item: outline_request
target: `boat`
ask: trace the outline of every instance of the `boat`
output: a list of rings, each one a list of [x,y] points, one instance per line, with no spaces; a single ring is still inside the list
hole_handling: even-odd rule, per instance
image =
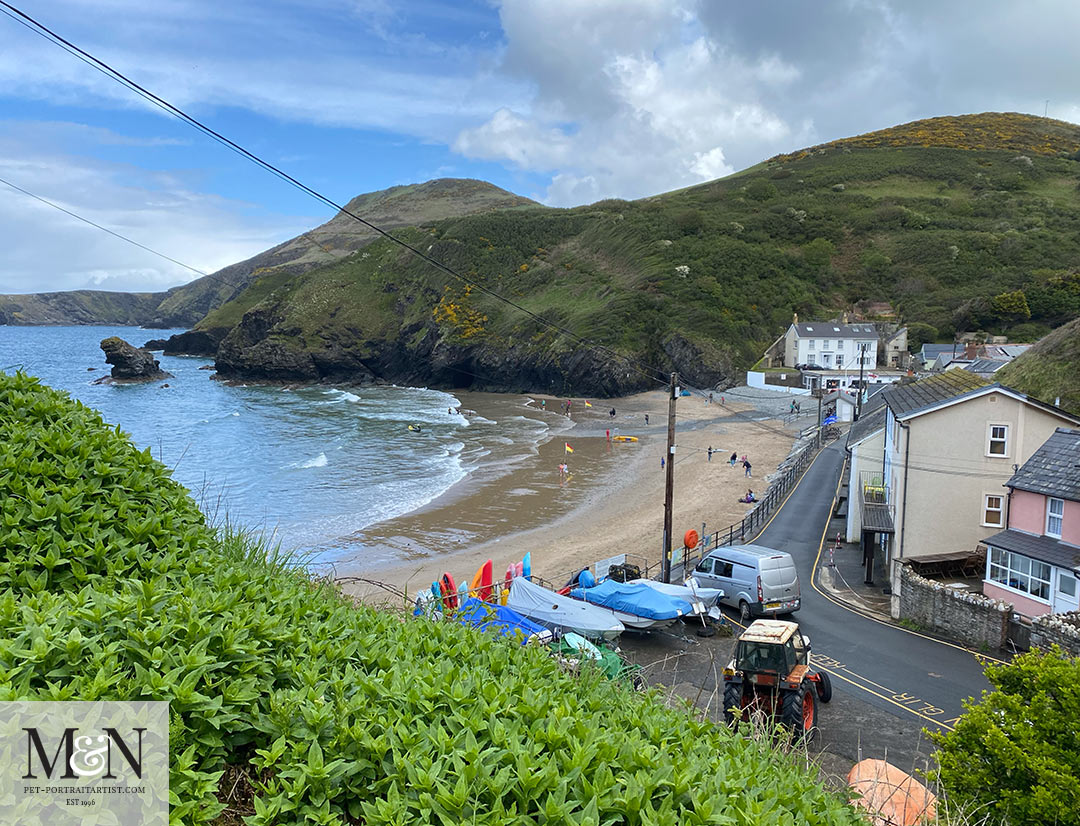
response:
[[[612,437],[612,441],[617,442],[631,443],[639,441],[638,437],[630,436],[624,436],[621,435]]]
[[[522,577],[517,577],[512,580],[507,601],[507,606],[527,618],[559,633],[576,633],[588,639],[614,640],[623,632],[624,626],[605,609],[555,593]]]
[[[693,606],[685,600],[663,593],[638,582],[623,582],[607,579],[592,587],[575,587],[569,592],[572,598],[589,603],[607,610],[626,627],[636,630],[653,630],[667,627],[683,616],[694,613]]]
[[[665,583],[648,579],[638,579],[629,581],[633,583],[640,583],[656,591],[684,600],[691,605],[695,614],[705,614],[712,608],[717,606],[724,593],[722,589],[702,587],[695,579],[690,578],[683,584]]]
[[[508,607],[484,602],[474,597],[468,597],[454,615],[454,619],[485,631],[492,631],[502,636],[520,639],[523,644],[534,639],[545,644],[552,641],[553,635],[551,630],[539,623],[533,621]]]

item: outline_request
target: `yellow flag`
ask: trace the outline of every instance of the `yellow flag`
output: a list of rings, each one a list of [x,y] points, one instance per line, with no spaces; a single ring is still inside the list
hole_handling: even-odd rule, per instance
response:
[[[586,400],[584,403],[586,408],[591,408],[592,406],[592,404],[588,401]]]
[[[572,447],[567,443],[564,443],[564,450],[566,454],[571,454],[574,452]]]

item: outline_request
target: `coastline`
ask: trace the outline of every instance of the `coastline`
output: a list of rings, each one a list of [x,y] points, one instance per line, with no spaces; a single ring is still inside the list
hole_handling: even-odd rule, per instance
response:
[[[527,552],[532,552],[533,572],[554,582],[593,562],[624,552],[654,563],[660,559],[663,524],[664,471],[659,466],[666,447],[667,391],[658,390],[614,400],[599,400],[587,411],[575,404],[573,425],[540,445],[535,455],[521,457],[510,472],[489,480],[467,478],[424,507],[360,531],[353,539],[368,553],[374,547],[379,561],[364,562],[359,555],[342,554],[333,563],[337,577],[361,576],[413,594],[447,571],[466,582],[486,559],[493,559],[496,578]],[[769,478],[788,455],[796,437],[775,420],[748,419],[735,414],[754,409],[746,403],[708,404],[700,397],[680,398],[677,410],[674,522],[675,546],[686,529],[715,531],[741,519],[753,506],[736,501],[750,488],[764,496]],[[386,591],[373,585],[348,581],[344,590],[360,599],[386,599]],[[508,397],[523,406],[532,397],[534,415],[541,399],[547,399],[547,415],[559,415],[561,399],[536,395]],[[747,480],[740,465],[733,468],[727,460],[732,452],[751,459],[753,476]],[[619,444],[607,441],[605,431],[639,437],[636,443]],[[564,461],[570,466],[568,478],[561,478],[557,466]],[[573,455],[564,455],[563,442],[572,444]],[[612,420],[607,413],[613,406],[618,414]],[[644,413],[650,414],[650,425],[644,425]],[[710,462],[706,450],[715,450]]]

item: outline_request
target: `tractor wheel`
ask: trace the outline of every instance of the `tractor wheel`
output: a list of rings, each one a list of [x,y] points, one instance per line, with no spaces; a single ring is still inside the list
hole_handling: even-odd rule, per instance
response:
[[[743,685],[736,683],[725,683],[723,698],[724,706],[723,710],[724,720],[727,725],[735,727],[743,718],[742,710],[744,703]],[[737,713],[732,712],[731,709],[739,709]]]
[[[832,698],[833,693],[830,678],[828,674],[824,672],[818,672],[819,679],[816,683],[816,688],[818,697],[822,703],[828,703]]]
[[[750,607],[746,601],[740,601],[739,608],[741,622],[748,625],[752,620],[752,615]]]
[[[812,736],[817,722],[817,705],[815,692],[810,687],[804,683],[799,689],[785,692],[782,701],[782,707],[780,721],[789,731],[793,739],[799,741],[809,740]]]

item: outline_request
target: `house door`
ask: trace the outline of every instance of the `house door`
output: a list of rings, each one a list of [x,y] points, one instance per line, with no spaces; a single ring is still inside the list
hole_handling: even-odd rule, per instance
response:
[[[1076,612],[1080,606],[1080,584],[1072,572],[1060,569],[1054,569],[1056,573],[1056,579],[1055,586],[1052,591],[1052,613]]]

